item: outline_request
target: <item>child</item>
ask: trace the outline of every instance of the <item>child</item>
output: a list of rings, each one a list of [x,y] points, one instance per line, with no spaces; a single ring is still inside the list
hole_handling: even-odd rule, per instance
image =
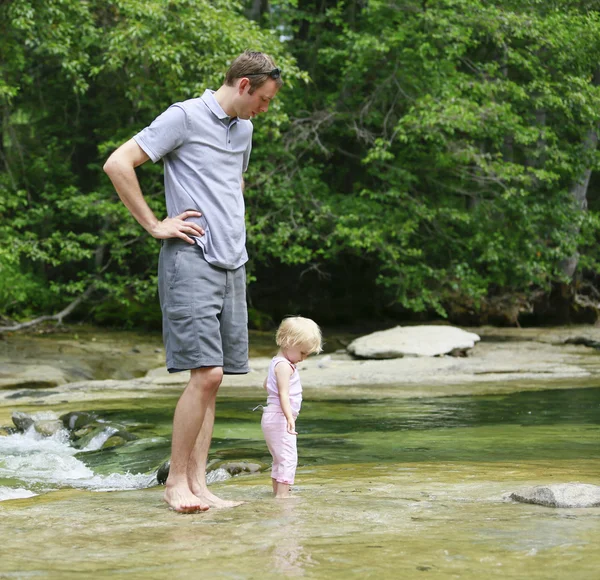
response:
[[[277,330],[276,342],[280,350],[272,360],[263,386],[268,392],[267,406],[263,411],[261,424],[267,445],[273,458],[273,463],[271,475],[275,497],[281,499],[290,498],[290,487],[293,483],[297,464],[297,455],[295,421],[300,410],[302,398],[302,389],[296,364],[304,360],[311,354],[322,352],[322,338],[320,329],[314,321],[300,316],[285,318]]]

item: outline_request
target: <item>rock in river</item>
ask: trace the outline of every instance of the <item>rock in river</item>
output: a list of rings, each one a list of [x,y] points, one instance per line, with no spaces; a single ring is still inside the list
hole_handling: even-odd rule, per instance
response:
[[[360,337],[352,342],[346,349],[356,357],[371,359],[386,359],[401,358],[405,356],[436,356],[450,353],[455,350],[461,350],[473,348],[474,344],[480,340],[479,335],[451,326],[428,325],[424,326],[403,327],[399,326]]]
[[[600,486],[588,484],[574,483],[565,483],[530,487],[510,494],[509,498],[518,502],[536,504],[549,507],[569,508],[592,507],[600,507]]]

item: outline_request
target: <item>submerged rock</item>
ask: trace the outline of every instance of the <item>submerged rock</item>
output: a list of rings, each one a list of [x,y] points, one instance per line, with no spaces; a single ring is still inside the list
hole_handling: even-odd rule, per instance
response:
[[[212,459],[207,466],[207,483],[214,481],[223,481],[224,477],[240,475],[245,473],[248,474],[257,473],[268,468],[268,466],[260,462],[238,461],[221,461]],[[169,475],[170,464],[170,460],[165,460],[158,469],[156,476],[158,484],[164,485]],[[211,478],[210,474],[214,474]]]
[[[55,394],[55,391],[47,391],[32,389],[26,389],[22,391],[17,391],[6,396],[5,398],[9,400],[13,399],[17,399],[29,397],[34,397],[39,400],[40,399]]]
[[[130,440],[124,437],[119,433],[110,436],[104,443],[101,448],[103,450],[119,447],[126,444]]]
[[[211,470],[222,469],[226,470],[229,474],[233,476],[245,473],[250,474],[259,472],[267,469],[267,465],[259,462],[237,461],[223,461],[215,464],[211,466]]]
[[[436,325],[431,326],[397,327],[383,331],[379,331],[356,339],[347,347],[348,352],[360,358],[377,359],[388,359],[401,358],[405,356],[437,356],[471,348],[481,339],[478,335],[455,327]]]
[[[574,483],[565,483],[531,487],[510,494],[509,498],[517,502],[535,504],[549,507],[568,508],[591,507],[600,507],[600,486],[588,484]]]
[[[96,424],[89,430],[85,428],[77,432],[85,432],[85,434],[73,442],[73,446],[79,449],[90,451],[103,450],[121,446],[129,442],[137,440],[138,437],[128,432],[119,426],[107,424]]]
[[[572,337],[565,340],[564,343],[565,344],[583,345],[592,348],[596,349],[600,349],[600,341],[580,336]]]

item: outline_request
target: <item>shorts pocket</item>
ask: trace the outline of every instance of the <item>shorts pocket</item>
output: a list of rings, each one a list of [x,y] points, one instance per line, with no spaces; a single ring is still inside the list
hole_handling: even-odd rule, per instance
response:
[[[166,285],[172,288],[177,277],[181,261],[181,251],[179,248],[179,244],[175,245],[171,240],[168,245],[170,252],[165,253],[164,259],[165,277]]]
[[[191,368],[196,364],[200,357],[200,338],[198,333],[193,315],[193,310],[191,305],[171,305],[166,307],[166,320],[169,326],[168,331],[168,342],[167,349],[171,354],[174,366],[180,368]]]

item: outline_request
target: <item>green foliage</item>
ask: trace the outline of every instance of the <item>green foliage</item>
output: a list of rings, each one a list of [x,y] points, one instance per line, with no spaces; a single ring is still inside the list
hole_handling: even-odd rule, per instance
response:
[[[270,52],[284,72],[285,85],[266,116],[256,121],[252,162],[246,180],[250,273],[255,296],[278,281],[257,276],[271,265],[289,272],[314,272],[319,275],[309,293],[319,294],[329,273],[369,264],[370,279],[357,284],[354,275],[334,282],[347,292],[371,292],[364,298],[416,312],[449,313],[460,303],[476,309],[493,296],[533,293],[569,278],[562,267],[566,258],[579,254],[579,277],[599,273],[597,190],[587,191],[590,210],[584,212],[576,189],[600,163],[600,156],[590,138],[600,125],[600,20],[597,2],[445,0],[393,2],[382,0],[272,0],[269,10],[257,14],[252,1],[198,0],[10,0],[0,4],[0,314],[18,319],[58,310],[92,284],[96,287],[90,311],[97,321],[156,324],[155,274],[158,243],[143,232],[117,197],[101,166],[112,150],[150,122],[171,103],[200,95],[206,87],[217,88],[231,59],[248,47]],[[145,164],[138,172],[145,197],[158,216],[165,214],[161,167]],[[253,309],[256,325],[267,325],[263,303]]]
[[[237,3],[205,0],[119,0],[80,2],[76,0],[14,0],[0,5],[0,102],[2,114],[2,139],[0,143],[0,266],[3,272],[0,313],[19,319],[41,310],[59,310],[93,283],[96,299],[118,305],[133,318],[135,307],[156,309],[155,277],[158,243],[145,234],[124,208],[100,167],[111,151],[159,115],[170,103],[200,95],[206,87],[218,88],[230,61],[244,49],[258,47],[274,55],[290,82],[304,78],[273,34],[246,20]],[[139,171],[142,187],[153,210],[161,217],[165,212],[161,167],[149,164]],[[286,115],[276,104],[268,122],[256,132],[275,131]],[[98,320],[113,320],[100,305],[93,308]]]
[[[484,2],[469,0],[440,0],[432,2],[314,2],[302,0],[285,25],[296,33],[288,45],[315,83],[297,91],[290,110],[297,112],[285,136],[290,157],[287,167],[288,191],[292,193],[310,166],[319,168],[318,181],[300,195],[273,197],[278,206],[265,240],[282,229],[289,236],[291,224],[316,223],[317,239],[295,228],[296,242],[306,246],[293,254],[330,264],[348,251],[379,263],[379,280],[388,298],[413,311],[434,310],[443,315],[457,301],[478,306],[488,296],[549,289],[552,282],[566,279],[561,264],[587,241],[587,250],[596,254],[597,221],[585,218],[572,192],[586,170],[598,168],[599,154],[585,145],[589,132],[597,130],[600,120],[599,54],[600,24],[597,7],[558,1],[551,11],[545,3]],[[285,262],[291,254],[276,243],[269,251]],[[582,259],[582,266],[597,269],[597,259]]]

